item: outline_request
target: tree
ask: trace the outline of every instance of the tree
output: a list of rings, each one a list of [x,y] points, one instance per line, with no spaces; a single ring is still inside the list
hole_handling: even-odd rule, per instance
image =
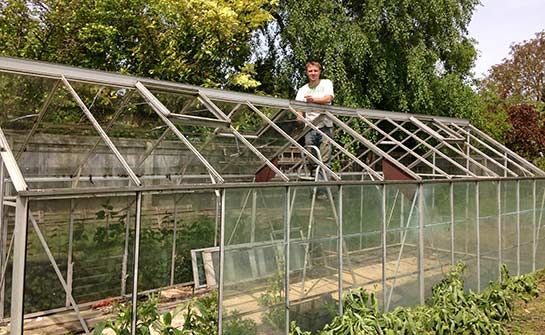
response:
[[[509,99],[519,102],[540,102],[545,103],[545,31],[535,33],[535,38],[515,44],[511,45],[510,57],[505,59],[499,64],[492,67],[488,75],[483,81],[482,88],[491,90],[502,99]]]
[[[289,80],[292,88],[301,85],[304,80],[304,63],[310,59],[321,60],[325,67],[324,75],[334,81],[336,93],[335,103],[341,105],[375,108],[389,110],[464,117],[472,119],[478,117],[476,106],[479,98],[470,88],[471,70],[476,54],[473,40],[467,37],[467,27],[478,0],[417,0],[345,1],[323,0],[318,7],[313,0],[281,0],[275,23],[262,30],[263,40],[269,42],[269,51],[260,58],[265,63],[271,57],[277,59],[268,62],[275,65],[273,72],[278,73],[281,80]]]
[[[109,0],[7,0],[0,3],[0,55],[15,56],[104,70],[122,72],[149,77],[207,86],[254,86],[259,84],[251,78],[251,69],[246,65],[251,53],[250,39],[253,31],[272,19],[270,11],[276,6],[274,0],[129,0],[125,1]]]
[[[534,105],[530,104],[516,104],[510,106],[508,112],[509,117],[508,121],[512,126],[506,133],[506,145],[525,157],[534,160],[542,157],[545,152],[545,114],[538,111]]]

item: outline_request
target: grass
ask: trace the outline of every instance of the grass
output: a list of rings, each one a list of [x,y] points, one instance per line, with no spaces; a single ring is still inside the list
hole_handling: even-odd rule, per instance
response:
[[[516,335],[534,335],[543,334],[545,330],[545,268],[536,273],[538,281],[539,296],[531,300],[527,303],[521,302],[523,301],[517,303],[513,314],[513,320],[507,326],[509,334]]]

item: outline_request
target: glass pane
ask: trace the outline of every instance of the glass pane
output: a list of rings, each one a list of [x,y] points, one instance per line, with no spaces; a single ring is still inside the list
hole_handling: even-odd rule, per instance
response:
[[[191,251],[195,250],[215,247],[214,242],[216,238],[216,197],[214,192],[186,192],[162,193],[144,193],[142,199],[142,210],[140,238],[139,281],[138,286],[140,291],[151,290],[179,284],[186,284],[194,281]],[[216,285],[211,283],[210,288]]]
[[[80,304],[105,299],[118,298],[128,292],[127,288],[133,286],[126,275],[132,268],[132,252],[128,243],[134,224],[134,197],[96,196],[92,198],[31,201],[29,205],[29,225],[25,287],[25,313],[45,311],[70,305],[70,301],[54,269],[53,264],[57,265],[76,303]],[[32,222],[37,224],[54,259],[48,257]]]
[[[536,180],[536,214],[535,212],[536,222],[535,239],[536,241],[535,248],[536,270],[545,267],[545,180]]]
[[[413,305],[419,303],[418,262],[418,230],[419,222],[417,186],[407,184],[403,185],[386,185],[386,259],[384,264],[386,271],[386,293],[385,310],[390,310],[400,305]]]
[[[367,185],[363,186],[343,186],[343,258],[343,292],[351,289],[364,288],[369,292],[376,291],[379,302],[382,307],[382,194],[380,185]]]
[[[289,279],[290,320],[296,321],[302,329],[314,331],[321,328],[337,314],[339,297],[339,283],[338,279],[339,267],[338,230],[338,210],[337,206],[338,190],[335,186],[326,189],[328,196],[324,199],[317,199],[315,187],[298,187],[293,189],[291,202],[293,202],[292,213],[290,220],[291,225],[290,238],[290,270]]]
[[[262,188],[258,189],[229,189],[225,191],[225,249],[223,310],[223,332],[231,334],[233,328],[241,319],[255,327],[259,333],[268,334],[284,334],[286,325],[285,292],[284,288],[285,278],[285,259],[284,255],[285,243],[286,197],[285,188]]]
[[[532,180],[521,180],[520,183],[520,228],[519,244],[520,252],[520,274],[528,273],[534,271],[533,246],[534,220],[535,220],[534,213],[534,184]]]
[[[477,242],[476,238],[477,234],[476,213],[476,198],[475,183],[469,182],[457,182],[453,184],[454,200],[454,236],[455,258],[456,263],[460,260],[464,261],[466,265],[466,269],[464,273],[465,288],[468,290],[478,291],[477,280],[478,273],[477,270]]]
[[[0,305],[4,318],[10,317],[11,307],[11,296],[12,278],[13,252],[8,256],[5,250],[13,238],[13,232],[15,224],[15,207],[11,206],[3,206],[3,222],[1,235],[1,242],[4,250],[2,253],[2,266],[5,266],[6,272],[5,270],[4,284],[1,288],[3,291],[3,305]],[[27,300],[31,297],[25,297]]]
[[[511,274],[516,274],[518,270],[518,266],[517,247],[518,243],[517,224],[517,181],[506,181],[501,183],[501,207],[502,213],[501,236],[501,262],[506,265]]]
[[[424,212],[420,214],[425,218],[424,223],[424,268],[425,298],[431,297],[431,291],[432,287],[443,279],[445,274],[449,271],[452,263],[452,237],[451,233],[452,229],[450,197],[450,185],[446,183],[424,184]]]
[[[498,182],[491,182],[483,181],[479,183],[479,235],[480,263],[481,289],[484,289],[490,282],[499,279],[499,229],[500,229],[498,205]]]

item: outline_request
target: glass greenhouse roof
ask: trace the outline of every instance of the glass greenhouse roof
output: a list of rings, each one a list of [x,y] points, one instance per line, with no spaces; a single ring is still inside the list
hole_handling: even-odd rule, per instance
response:
[[[317,106],[283,99],[233,92],[13,58],[0,57],[0,136],[1,154],[15,191],[43,189],[201,184],[215,184],[249,182],[294,182],[311,179],[304,166],[311,160],[323,171],[329,181],[354,180],[406,180],[472,178],[495,178],[545,175],[542,171],[462,119],[349,108],[336,106],[319,106],[323,118],[331,119],[335,130],[329,139],[333,149],[331,167],[313,156],[300,140],[321,120],[297,122],[296,112]]]

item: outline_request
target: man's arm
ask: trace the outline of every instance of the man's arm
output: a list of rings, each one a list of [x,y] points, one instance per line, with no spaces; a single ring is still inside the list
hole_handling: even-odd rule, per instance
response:
[[[325,104],[329,104],[332,102],[333,98],[333,96],[331,95],[326,95],[322,97],[313,97],[310,95],[306,96],[305,95],[306,102],[310,103]]]

